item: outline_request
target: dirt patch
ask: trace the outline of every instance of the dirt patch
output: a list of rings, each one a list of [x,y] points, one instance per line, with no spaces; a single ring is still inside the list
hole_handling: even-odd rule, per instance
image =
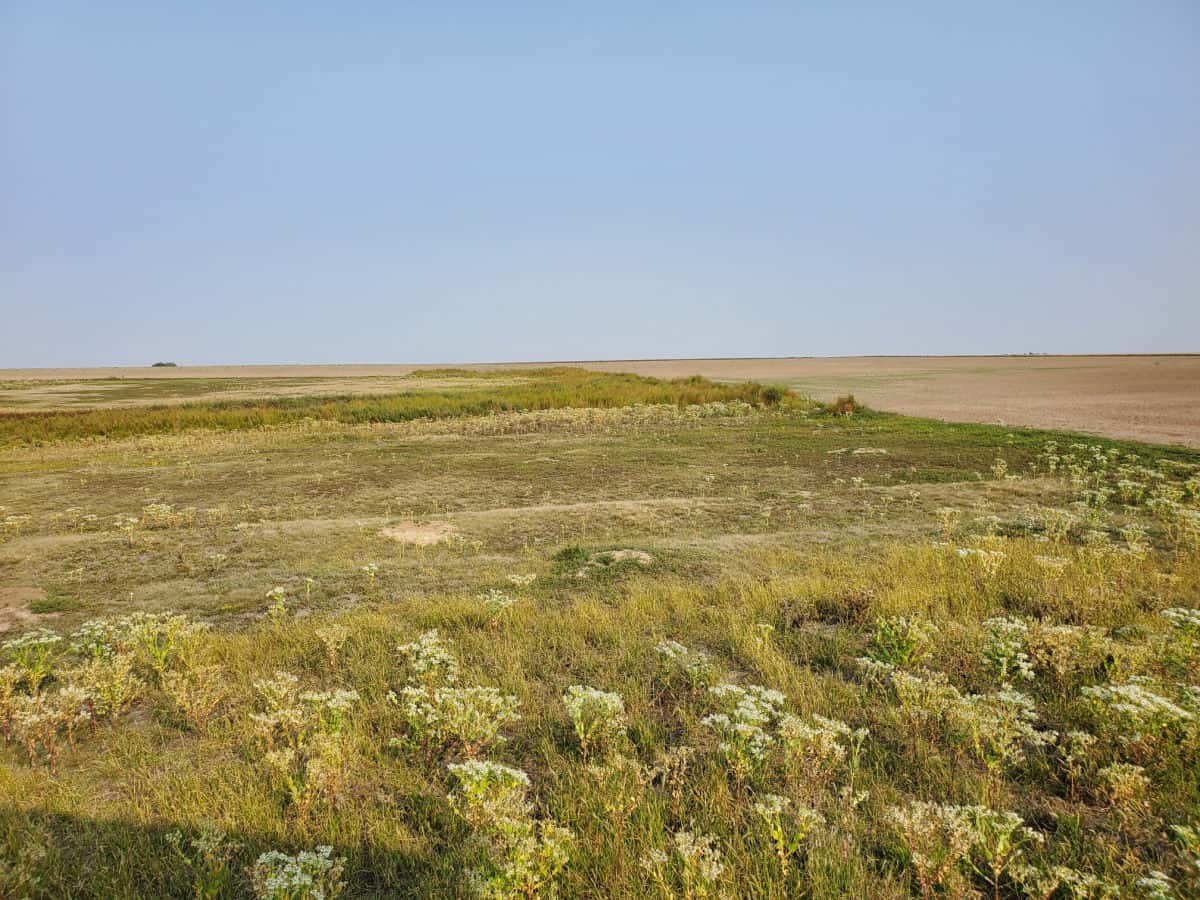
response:
[[[654,556],[644,551],[632,549],[618,549],[595,553],[589,559],[589,565],[609,565],[625,561],[632,561],[644,566],[648,566],[654,563]]]
[[[387,526],[381,530],[380,534],[384,537],[404,544],[418,546],[432,546],[449,540],[458,533],[458,528],[448,523],[431,522],[420,524],[403,524]]]
[[[6,632],[15,628],[34,624],[45,618],[52,617],[56,614],[36,614],[30,608],[31,604],[46,599],[46,593],[42,589],[34,587],[0,587],[0,632]]]

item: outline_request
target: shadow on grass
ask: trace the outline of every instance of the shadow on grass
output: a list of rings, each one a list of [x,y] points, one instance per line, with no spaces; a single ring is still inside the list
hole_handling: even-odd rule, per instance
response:
[[[185,846],[202,832],[197,828],[171,825],[146,825],[33,810],[26,811],[0,806],[0,897],[61,898],[194,898],[192,874],[167,837],[179,830]],[[440,834],[430,834],[428,846],[422,851],[334,844],[334,855],[346,858],[344,898],[390,897],[441,898],[459,895],[463,862],[455,840],[449,850],[438,846]],[[221,897],[237,898],[252,897],[250,869],[260,854],[273,849],[291,853],[313,849],[320,841],[305,844],[247,831],[229,831],[226,837],[239,845],[231,864],[231,889]],[[395,811],[398,820],[437,830],[446,816],[444,805],[429,797],[408,796],[398,799]],[[14,867],[25,865],[38,881],[32,886],[13,877]]]

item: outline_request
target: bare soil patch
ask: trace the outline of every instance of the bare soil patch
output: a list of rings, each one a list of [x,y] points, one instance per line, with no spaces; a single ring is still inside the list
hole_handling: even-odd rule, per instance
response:
[[[649,553],[641,550],[629,549],[618,549],[596,553],[589,560],[589,564],[608,565],[625,561],[632,561],[644,566],[650,566],[655,558]]]
[[[385,537],[407,545],[422,546],[432,546],[448,540],[458,533],[458,529],[453,525],[446,523],[433,522],[421,524],[403,524],[387,526],[381,530],[380,534]]]
[[[46,592],[40,588],[24,586],[18,587],[0,587],[0,633],[35,623],[45,618],[53,617],[54,614],[42,615],[33,612],[30,608],[31,604],[46,598]]]

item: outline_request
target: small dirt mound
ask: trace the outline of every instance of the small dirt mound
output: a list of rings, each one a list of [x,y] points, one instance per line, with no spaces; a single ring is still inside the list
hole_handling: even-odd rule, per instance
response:
[[[448,540],[458,533],[458,528],[448,523],[431,522],[420,524],[415,523],[392,525],[383,528],[380,533],[384,537],[407,545],[424,546],[431,546]]]

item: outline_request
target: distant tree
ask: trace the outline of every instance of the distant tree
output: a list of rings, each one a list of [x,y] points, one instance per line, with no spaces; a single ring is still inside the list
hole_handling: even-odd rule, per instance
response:
[[[177,363],[168,361],[160,361],[152,364],[152,367],[177,367]]]

